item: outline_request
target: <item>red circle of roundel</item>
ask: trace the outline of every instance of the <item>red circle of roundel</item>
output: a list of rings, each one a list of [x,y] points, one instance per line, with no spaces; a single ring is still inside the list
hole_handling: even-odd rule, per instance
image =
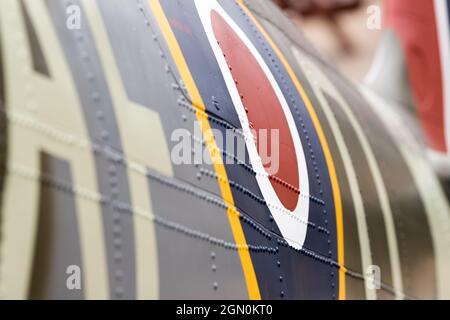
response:
[[[270,130],[279,129],[279,159],[274,159],[279,161],[278,172],[270,177],[270,182],[282,204],[288,209],[292,211],[296,208],[299,194],[293,190],[299,190],[299,170],[293,141],[289,127],[281,105],[272,85],[258,62],[240,38],[218,12],[211,10],[211,17],[213,32],[228,64],[241,98],[243,105],[247,112],[247,116],[252,128],[258,132],[262,129],[267,129],[268,134],[266,155],[272,155]],[[264,158],[265,154],[260,154],[266,171],[270,165]],[[257,139],[257,150],[260,151],[260,139]]]

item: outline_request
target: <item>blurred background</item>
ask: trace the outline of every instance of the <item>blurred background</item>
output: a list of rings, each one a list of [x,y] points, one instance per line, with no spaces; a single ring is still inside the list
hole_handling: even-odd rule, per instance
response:
[[[430,151],[430,158],[439,174],[444,178],[444,184],[450,199],[450,142],[445,142],[445,135],[450,136],[450,116],[445,120],[446,112],[450,113],[450,95],[448,71],[450,67],[450,55],[448,37],[450,1],[416,0],[271,0],[280,6],[324,57],[338,68],[348,78],[355,82],[368,84],[374,91],[406,108],[410,112],[418,119]],[[375,28],[368,24],[376,9],[380,24]],[[374,58],[377,53],[377,58],[374,64]]]
[[[382,0],[273,0],[292,18],[306,36],[320,52],[332,62],[352,80],[358,82],[362,81],[369,70],[378,44],[383,33],[383,29],[367,29],[367,21],[370,15],[367,11],[370,6],[377,5],[382,13]]]

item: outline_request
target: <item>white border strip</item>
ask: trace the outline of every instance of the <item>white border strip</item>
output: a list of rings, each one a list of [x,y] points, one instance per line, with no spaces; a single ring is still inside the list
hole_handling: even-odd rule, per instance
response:
[[[450,157],[450,29],[448,11],[448,5],[446,0],[434,0],[434,4],[437,28],[439,43],[440,57],[442,70],[443,104],[444,126],[444,132],[446,140],[447,153]]]

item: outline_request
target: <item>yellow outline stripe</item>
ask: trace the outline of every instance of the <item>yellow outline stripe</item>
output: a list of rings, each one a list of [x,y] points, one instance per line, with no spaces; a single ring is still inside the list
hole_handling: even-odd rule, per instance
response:
[[[316,113],[305,91],[287,60],[260,23],[254,16],[252,12],[248,9],[243,0],[236,0],[241,7],[252,20],[269,43],[286,69],[303,99],[313,122],[323,149],[327,164],[331,180],[335,205],[335,209],[337,233],[338,261],[339,265],[339,299],[343,300],[346,298],[345,281],[344,252],[344,238],[343,221],[341,197],[340,191],[333,159],[326,139]]]
[[[184,57],[161,6],[159,0],[149,0],[149,3],[167,42],[169,48],[185,85],[192,100],[200,110],[197,109],[196,116],[200,124],[210,154],[213,161],[215,170],[220,179],[218,179],[222,197],[225,202],[228,206],[227,212],[235,243],[240,246],[238,250],[246,281],[249,298],[253,300],[260,300],[261,297],[256,276],[248,249],[246,246],[246,239],[234,203],[225,168],[223,164],[219,150],[214,139],[205,111],[205,107],[202,99],[186,63]]]

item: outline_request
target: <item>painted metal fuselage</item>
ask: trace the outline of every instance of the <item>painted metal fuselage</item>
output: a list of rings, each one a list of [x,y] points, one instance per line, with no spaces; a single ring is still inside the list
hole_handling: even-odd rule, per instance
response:
[[[352,83],[321,58],[285,16],[270,1],[260,0],[70,0],[0,0],[0,137],[1,141],[0,182],[1,188],[0,297],[24,299],[356,299],[450,298],[450,215],[448,201],[425,153],[418,124],[409,112]],[[274,171],[259,150],[262,143],[252,132],[278,133],[279,160]],[[80,266],[82,283],[80,290],[67,289],[69,266]],[[81,24],[72,23],[79,13]]]

